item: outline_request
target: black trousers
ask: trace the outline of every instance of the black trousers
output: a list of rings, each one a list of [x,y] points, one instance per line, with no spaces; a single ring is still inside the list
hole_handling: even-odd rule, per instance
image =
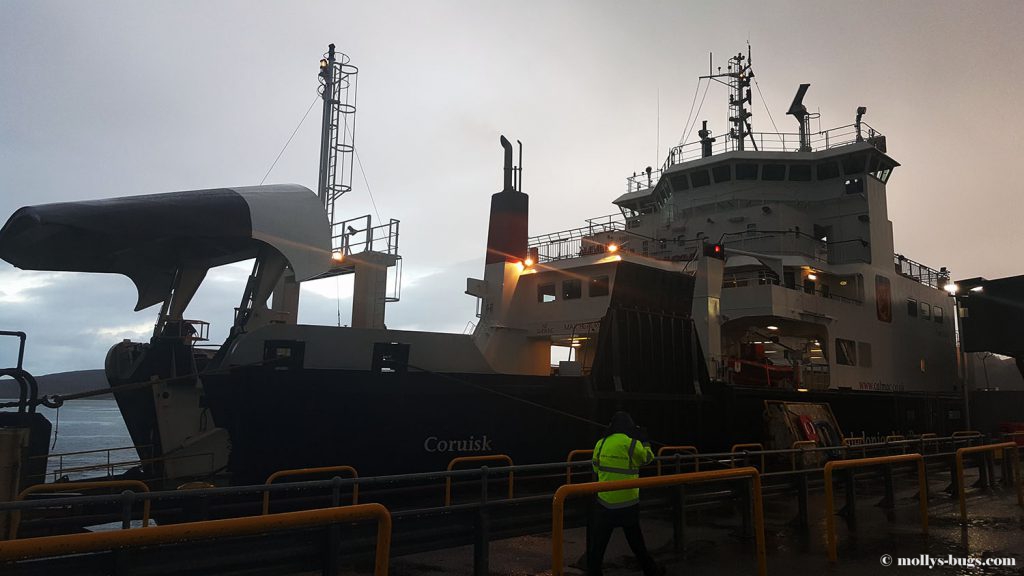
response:
[[[587,552],[587,576],[601,576],[603,559],[611,536],[616,527],[622,527],[629,546],[633,553],[641,564],[645,576],[654,576],[658,573],[656,563],[647,550],[639,522],[639,505],[616,509],[609,509],[602,505],[599,501],[595,501],[592,506],[593,512],[589,527],[591,531],[589,540],[590,548]]]

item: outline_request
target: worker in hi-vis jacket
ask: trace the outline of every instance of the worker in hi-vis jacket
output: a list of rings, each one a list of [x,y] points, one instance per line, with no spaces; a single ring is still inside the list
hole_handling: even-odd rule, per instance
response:
[[[587,575],[600,576],[602,572],[602,562],[611,534],[616,527],[622,527],[629,546],[641,565],[645,576],[655,576],[664,573],[664,569],[656,564],[646,547],[639,522],[639,489],[629,489],[599,492],[590,526],[590,547],[587,554]],[[592,464],[600,482],[606,482],[638,478],[640,467],[652,461],[654,456],[642,430],[636,426],[631,416],[626,412],[615,412],[604,436],[595,445]]]

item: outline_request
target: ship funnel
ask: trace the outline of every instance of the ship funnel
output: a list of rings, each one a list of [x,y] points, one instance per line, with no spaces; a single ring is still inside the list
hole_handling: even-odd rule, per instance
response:
[[[527,257],[528,231],[528,196],[517,190],[512,180],[517,169],[513,164],[513,149],[511,143],[502,135],[499,141],[504,149],[504,185],[503,190],[492,195],[487,245],[486,264],[522,261]]]
[[[504,185],[503,192],[514,191],[513,178],[514,171],[513,160],[513,149],[511,144],[502,134],[500,137],[500,142],[504,150]]]
[[[811,151],[809,140],[809,131],[810,127],[808,110],[803,103],[803,99],[810,85],[805,83],[800,85],[787,114],[795,117],[800,125],[799,133],[800,135],[800,151]]]

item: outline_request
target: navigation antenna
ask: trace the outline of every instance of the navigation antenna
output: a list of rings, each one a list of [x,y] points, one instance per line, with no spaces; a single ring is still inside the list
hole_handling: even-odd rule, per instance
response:
[[[709,64],[709,75],[699,77],[713,80],[730,87],[729,104],[729,121],[731,125],[728,135],[729,139],[735,144],[735,149],[741,151],[745,149],[745,142],[748,136],[753,149],[757,151],[757,145],[752,134],[751,124],[749,120],[752,114],[746,107],[752,100],[750,85],[754,76],[750,48],[748,44],[748,54],[744,56],[741,52],[729,58],[727,70],[724,74],[719,66],[718,73],[714,73],[713,67]]]
[[[385,328],[385,305],[400,300],[402,258],[398,253],[399,221],[393,218],[375,224],[369,214],[346,219],[337,206],[338,199],[352,190],[353,162],[358,162],[354,142],[358,68],[351,64],[348,56],[335,50],[335,45],[330,43],[328,51],[320,61],[319,83],[323,106],[319,176],[317,195],[321,200],[330,223],[332,266],[319,279],[354,273],[351,326],[355,328]]]
[[[325,57],[320,60],[320,93],[323,100],[323,118],[322,125],[318,193],[333,228],[338,222],[335,206],[337,199],[351,190],[354,151],[355,121],[358,68],[350,64],[350,58],[346,55],[335,51],[335,45],[331,43]]]

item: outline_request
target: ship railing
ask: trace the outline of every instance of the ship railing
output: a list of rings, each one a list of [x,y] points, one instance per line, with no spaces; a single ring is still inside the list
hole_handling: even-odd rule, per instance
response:
[[[663,170],[654,170],[650,173],[644,172],[640,174],[635,174],[631,177],[627,177],[627,184],[626,191],[627,193],[643,191],[655,187],[658,183],[661,177]]]
[[[329,479],[274,484],[141,493],[128,490],[116,495],[75,496],[52,499],[0,503],[0,513],[17,510],[21,511],[110,504],[119,509],[111,515],[121,518],[122,529],[132,528],[133,508],[145,501],[177,502],[181,508],[202,509],[206,515],[208,508],[187,505],[224,497],[234,504],[236,514],[246,514],[237,504],[241,496],[252,495],[254,512],[259,509],[263,494],[308,491],[312,489],[331,490],[331,507],[342,506],[341,493],[358,483],[361,490],[385,489],[389,495],[396,495],[395,487],[413,484],[420,490],[435,490],[438,482],[449,478],[475,482],[479,490],[478,501],[426,508],[416,505],[393,513],[394,520],[436,518],[451,522],[453,515],[470,515],[478,521],[464,525],[472,527],[474,558],[482,560],[477,573],[486,573],[487,551],[491,538],[489,518],[498,510],[506,510],[527,505],[550,506],[552,492],[520,494],[513,499],[489,499],[488,484],[513,473],[521,480],[542,478],[557,486],[566,483],[567,468],[591,470],[592,462],[577,461],[497,467],[357,478],[334,477]],[[839,446],[820,446],[779,449],[698,454],[681,452],[657,458],[658,462],[674,465],[675,469],[699,465],[702,471],[728,469],[735,460],[759,456],[778,456],[777,460],[768,459],[767,468],[778,462],[784,463],[775,471],[764,471],[760,476],[764,481],[764,496],[797,497],[800,507],[799,522],[808,526],[808,495],[811,485],[820,487],[824,466],[806,467],[802,463],[808,453],[823,452],[831,459],[847,457]],[[706,506],[708,501],[731,501],[744,496],[733,489],[690,493],[647,491],[647,498],[670,498],[675,516],[696,506]],[[943,443],[956,447],[987,441],[985,437],[937,437],[923,435],[901,441],[871,442],[864,445],[866,458],[876,449],[891,450],[896,443],[928,445]],[[945,464],[952,464],[955,451],[922,455],[931,467],[930,473],[946,474]],[[896,472],[884,466],[857,475],[856,480],[892,477]],[[674,521],[674,541],[681,547],[684,543],[682,527]],[[789,466],[794,453],[802,464],[796,471]],[[656,468],[652,462],[641,476],[653,476]],[[539,532],[547,529],[539,517],[537,526],[530,528]],[[885,483],[888,497],[892,483],[888,479]],[[300,504],[308,508],[313,503],[307,500]],[[744,518],[744,525],[748,526],[749,518]]]
[[[740,288],[751,286],[773,285],[787,288],[816,296],[850,304],[859,305],[864,304],[861,300],[841,295],[831,291],[823,289],[820,285],[800,284],[784,285],[773,271],[764,269],[733,273],[727,273],[723,275],[723,289]]]
[[[756,151],[785,152],[796,152],[805,151],[816,152],[846,146],[862,141],[874,144],[884,151],[884,135],[862,122],[859,136],[856,124],[850,124],[809,134],[809,147],[801,150],[801,142],[799,133],[772,132],[755,132],[751,135],[756,145]],[[682,144],[671,149],[662,167],[662,171],[681,163],[703,158],[703,147],[700,140]],[[712,146],[712,154],[719,154],[738,150],[738,143],[726,134],[719,134]],[[755,151],[749,137],[744,142],[744,151]],[[646,179],[646,173],[641,175]]]
[[[894,263],[896,272],[902,276],[912,279],[922,284],[938,289],[943,289],[950,279],[950,274],[948,270],[944,268],[936,270],[905,257],[898,253],[894,255]]]
[[[146,458],[145,454],[151,454],[152,445],[141,445],[79,451],[33,456],[28,459],[33,460],[47,460],[47,472],[43,475],[33,475],[32,479],[44,480],[46,476],[53,475],[53,482],[66,475],[101,470],[105,470],[108,476],[113,476],[116,470],[124,470],[141,464],[142,458]],[[105,463],[65,466],[65,458],[72,460],[79,460],[89,456],[103,454],[105,458]],[[141,457],[131,460],[119,461],[112,459],[112,454],[116,452],[131,451],[138,453]],[[55,465],[51,465],[55,459]]]
[[[821,263],[842,264],[857,262],[870,262],[870,245],[866,240],[859,238],[829,242],[821,240],[803,232],[787,230],[748,230],[739,232],[729,232],[722,235],[721,240],[727,250],[731,248],[767,254],[792,255],[804,256]]]
[[[400,221],[392,218],[387,223],[374,226],[370,215],[365,215],[360,217],[349,219],[332,226],[332,249],[335,253],[345,256],[367,252],[376,252],[396,256],[398,255],[399,230]]]

